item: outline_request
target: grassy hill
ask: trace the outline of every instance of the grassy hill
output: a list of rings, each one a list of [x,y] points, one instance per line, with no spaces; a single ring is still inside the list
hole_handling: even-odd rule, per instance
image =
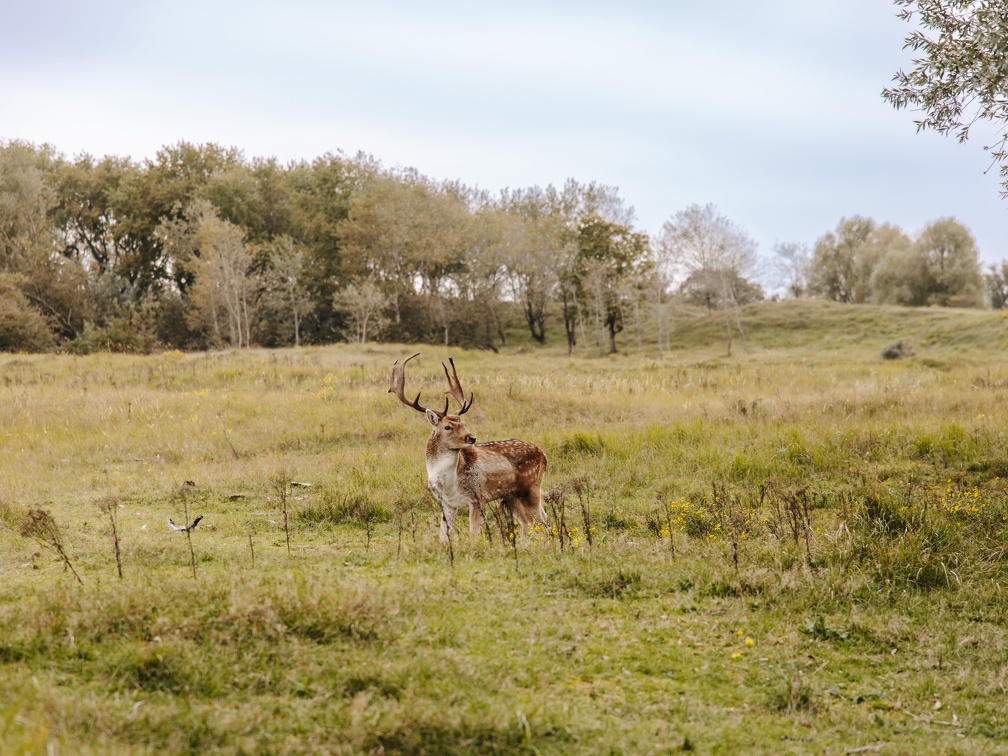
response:
[[[874,357],[888,344],[903,339],[920,357],[939,359],[975,352],[1008,350],[1008,311],[863,305],[855,306],[820,300],[784,300],[750,305],[742,308],[740,321],[745,337],[744,346],[734,318],[730,316],[734,355],[744,355],[746,345],[755,356],[770,351],[794,357],[800,352],[807,358],[844,352]],[[694,356],[699,352],[725,355],[727,342],[724,312],[680,306],[672,309],[667,322],[669,357]],[[631,355],[658,356],[656,325],[650,321],[642,322],[640,340],[631,319],[617,338],[619,352]],[[527,332],[515,318],[515,311],[506,330],[508,348],[532,349]],[[565,349],[559,311],[547,319],[548,351]],[[579,331],[575,355],[594,357],[604,353],[590,332]]]
[[[841,350],[849,347],[880,348],[902,338],[921,354],[944,355],[950,353],[982,352],[1008,349],[1008,311],[958,310],[943,308],[910,308],[890,306],[851,306],[825,301],[791,301],[756,304],[746,309],[743,324],[752,346],[767,349]]]
[[[842,306],[819,302],[780,302],[748,307],[742,315],[749,348],[725,355],[723,318],[700,311],[676,312],[671,351],[662,360],[653,341],[620,335],[629,352],[602,358],[568,357],[560,344],[538,349],[518,340],[498,353],[406,345],[341,346],[196,354],[0,355],[0,743],[4,752],[582,753],[645,752],[999,752],[1008,738],[1003,696],[1008,666],[1008,592],[1003,584],[1008,522],[1008,321],[1003,313]],[[482,537],[458,533],[447,550],[437,539],[438,513],[424,487],[426,420],[387,394],[389,365],[414,350],[406,387],[436,405],[445,391],[440,361],[452,354],[475,403],[466,420],[479,439],[517,437],[540,444],[548,456],[549,527],[510,541],[505,514],[491,507]],[[908,359],[883,361],[879,350],[899,338],[915,349]],[[190,537],[167,526],[202,514]],[[40,528],[50,515],[60,534]]]

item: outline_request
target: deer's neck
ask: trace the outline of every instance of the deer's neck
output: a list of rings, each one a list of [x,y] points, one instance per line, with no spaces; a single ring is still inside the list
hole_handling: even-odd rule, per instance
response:
[[[428,473],[428,479],[430,484],[453,485],[457,480],[460,450],[445,448],[435,443],[433,437],[428,443],[426,453],[426,465]]]

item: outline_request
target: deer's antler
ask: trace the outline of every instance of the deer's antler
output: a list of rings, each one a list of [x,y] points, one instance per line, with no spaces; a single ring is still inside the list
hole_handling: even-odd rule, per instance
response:
[[[460,415],[468,411],[472,405],[474,396],[471,392],[467,402],[464,391],[461,386],[458,378],[453,359],[449,356],[449,362],[451,366],[451,374],[449,375],[448,368],[442,363],[449,386],[449,393],[458,401],[461,407],[458,413]]]
[[[397,361],[393,364],[389,388],[387,393],[394,393],[402,403],[420,412],[426,413],[429,409],[419,404],[420,391],[412,402],[406,398],[404,391],[405,375],[405,364],[417,356],[421,353],[416,353],[401,362]],[[447,413],[448,405],[447,399],[445,409],[442,413],[435,410],[431,410],[441,418]]]

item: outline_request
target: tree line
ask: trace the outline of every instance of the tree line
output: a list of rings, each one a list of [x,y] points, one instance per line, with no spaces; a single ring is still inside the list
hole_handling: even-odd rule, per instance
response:
[[[454,182],[437,182],[410,170],[389,170],[369,156],[334,154],[284,165],[273,159],[246,159],[238,149],[182,142],[162,148],[153,159],[65,157],[51,147],[16,141],[0,142],[0,349],[28,351],[195,349],[379,340],[488,346],[504,343],[516,320],[532,341],[562,340],[570,351],[615,352],[619,333],[640,343],[645,333],[663,349],[675,307],[693,303],[723,314],[730,351],[733,334],[742,337],[741,306],[765,298],[755,241],[711,205],[694,205],[673,215],[654,239],[634,227],[634,213],[613,187],[569,180],[561,187],[506,189],[495,195]],[[777,244],[773,261],[791,296],[823,296],[847,302],[978,306],[985,301],[1002,308],[1008,295],[1008,264],[982,277],[973,235],[952,219],[939,221],[911,240],[894,227],[852,217],[821,238],[811,252],[801,244]]]

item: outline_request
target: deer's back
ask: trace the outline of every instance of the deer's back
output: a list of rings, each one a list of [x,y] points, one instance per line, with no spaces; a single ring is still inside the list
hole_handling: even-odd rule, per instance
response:
[[[489,501],[512,493],[525,492],[540,485],[547,465],[546,456],[536,444],[513,439],[480,443],[461,450],[462,461],[460,472],[465,475],[467,487],[482,500]]]

